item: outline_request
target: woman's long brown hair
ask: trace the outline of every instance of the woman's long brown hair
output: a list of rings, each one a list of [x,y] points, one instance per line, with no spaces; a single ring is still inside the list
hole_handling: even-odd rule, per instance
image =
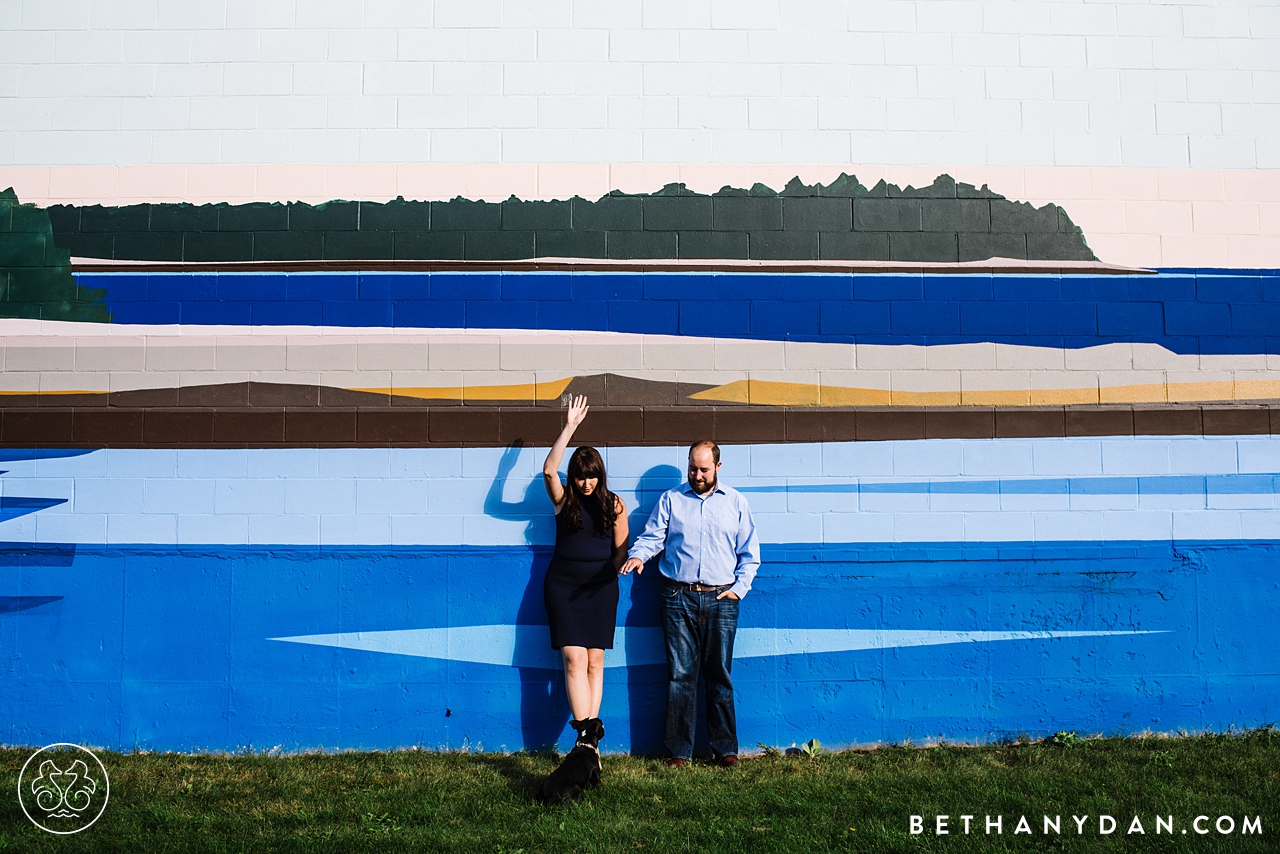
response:
[[[605,468],[602,457],[594,447],[584,446],[576,449],[568,463],[568,483],[565,492],[565,501],[561,514],[572,532],[582,528],[580,502],[583,497],[579,495],[575,480],[580,479],[596,478],[598,482],[596,487],[587,499],[597,501],[600,510],[599,523],[596,527],[597,534],[613,529],[617,516],[615,496],[608,490]]]

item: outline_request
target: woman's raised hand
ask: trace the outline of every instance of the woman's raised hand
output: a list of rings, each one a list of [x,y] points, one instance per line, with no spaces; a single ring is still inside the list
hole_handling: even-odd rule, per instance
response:
[[[572,398],[568,411],[567,422],[568,426],[575,428],[581,424],[585,417],[589,408],[584,395],[580,395]]]
[[[567,416],[567,422],[549,452],[543,467],[544,484],[551,500],[558,512],[564,500],[564,489],[558,473],[558,469],[564,453],[576,429],[584,419],[588,409],[585,396],[580,395],[571,398]]]

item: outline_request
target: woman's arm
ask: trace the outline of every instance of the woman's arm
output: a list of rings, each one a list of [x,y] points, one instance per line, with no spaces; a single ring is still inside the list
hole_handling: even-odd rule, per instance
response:
[[[629,544],[629,524],[626,514],[625,501],[619,496],[615,495],[615,504],[616,518],[613,530],[614,535],[613,542],[612,560],[616,570],[626,561]]]
[[[566,424],[551,449],[544,463],[543,472],[545,488],[557,512],[564,502],[564,488],[560,480],[558,470],[568,444],[574,432],[584,419],[588,409],[585,396],[576,396],[570,403]]]

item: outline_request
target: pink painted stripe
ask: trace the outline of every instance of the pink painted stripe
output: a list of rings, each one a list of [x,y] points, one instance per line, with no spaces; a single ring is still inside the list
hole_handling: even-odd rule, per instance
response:
[[[697,192],[711,193],[727,185],[747,188],[758,181],[779,190],[795,175],[808,183],[828,183],[842,172],[854,174],[869,187],[882,179],[898,185],[928,185],[940,173],[1039,206],[1051,202],[1063,204],[1098,256],[1113,264],[1141,267],[1280,267],[1280,170],[997,167],[942,165],[906,167],[865,164],[720,165],[706,164],[424,164],[278,164],[244,165],[30,166],[0,167],[0,187],[13,186],[22,200],[44,206],[63,203],[121,205],[145,202],[236,203],[295,200],[317,203],[338,199],[384,201],[399,196],[411,199],[467,198],[500,201],[512,195],[526,199],[597,198],[611,190],[652,192],[669,183],[682,182]]]

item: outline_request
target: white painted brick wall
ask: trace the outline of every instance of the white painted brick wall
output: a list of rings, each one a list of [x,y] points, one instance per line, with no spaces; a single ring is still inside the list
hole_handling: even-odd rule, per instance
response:
[[[1199,0],[1173,5],[1071,2],[947,0],[519,0],[209,0],[7,0],[0,12],[6,42],[0,78],[0,157],[6,165],[399,162],[840,162],[993,166],[1125,166],[1275,168],[1278,155],[1276,108],[1280,101],[1280,9],[1270,0],[1225,5]]]

